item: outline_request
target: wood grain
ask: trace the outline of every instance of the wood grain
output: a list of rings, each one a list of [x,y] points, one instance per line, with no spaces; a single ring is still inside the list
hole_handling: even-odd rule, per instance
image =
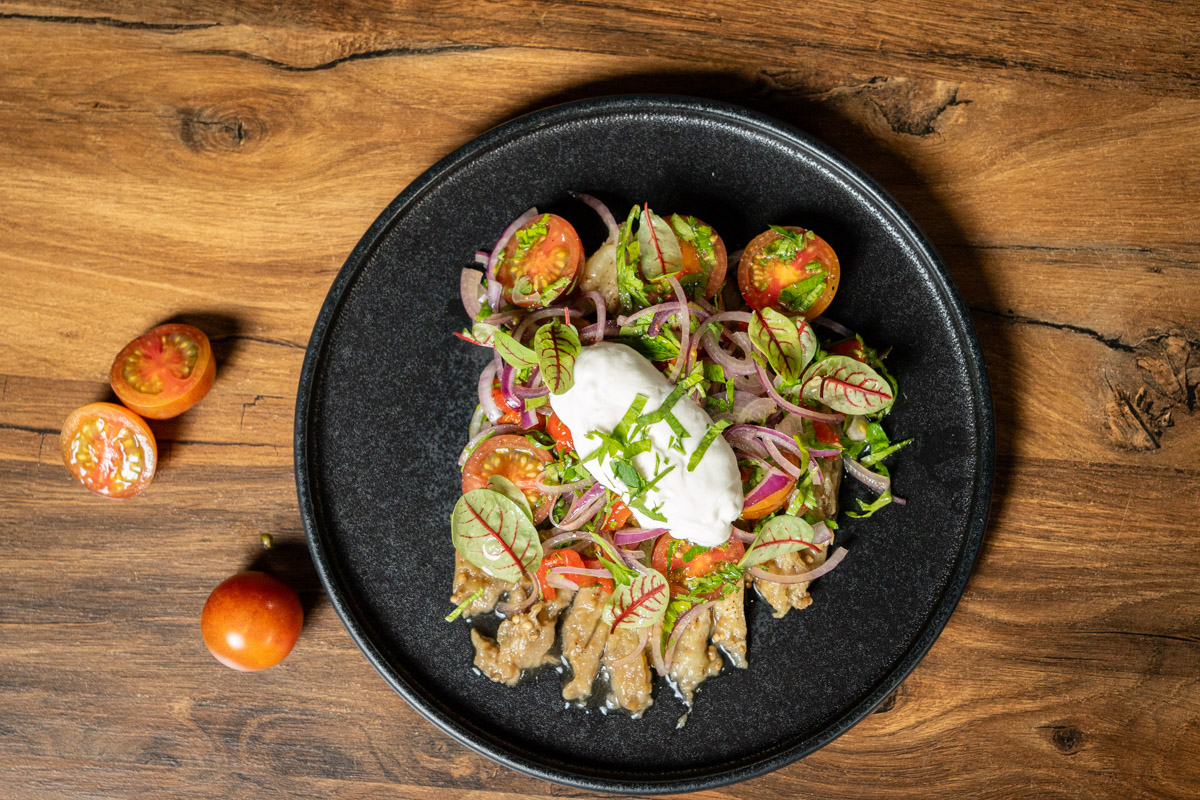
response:
[[[971,6],[947,2],[638,4],[586,2],[274,2],[66,0],[0,3],[0,625],[0,796],[18,798],[334,797],[477,798],[588,796],[513,773],[452,743],[398,699],[358,653],[320,592],[304,550],[290,466],[295,383],[315,313],[342,261],[382,206],[435,160],[494,124],[547,103],[616,92],[675,91],[733,100],[800,125],[851,157],[896,196],[934,239],[972,311],[992,376],[998,433],[997,492],[983,553],[961,604],[929,656],[877,713],[809,759],[749,783],[704,793],[704,797],[1195,797],[1200,790],[1200,619],[1197,610],[1200,402],[1200,17],[1190,5],[1164,2]],[[154,323],[181,317],[213,336],[222,371],[208,399],[179,421],[155,424],[163,462],[151,492],[124,504],[95,499],[69,481],[58,459],[58,427],[72,407],[107,396],[106,371],[116,347]],[[198,614],[209,589],[232,571],[264,559],[301,587],[309,616],[295,654],[266,674],[246,676],[216,667],[198,637]],[[257,538],[265,531],[279,544],[264,556]]]

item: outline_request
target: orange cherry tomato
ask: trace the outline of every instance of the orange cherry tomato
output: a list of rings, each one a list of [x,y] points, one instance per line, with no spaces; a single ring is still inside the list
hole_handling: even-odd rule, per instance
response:
[[[795,479],[789,477],[787,481],[780,489],[765,497],[758,500],[751,506],[743,509],[741,518],[747,520],[756,520],[776,511],[784,506],[796,483]]]
[[[712,229],[711,238],[714,260],[708,264],[694,243],[678,236],[683,258],[680,276],[695,274],[707,274],[708,278],[704,291],[704,296],[710,298],[716,295],[721,289],[724,283],[728,265],[727,251],[724,242],[716,232]],[[690,223],[694,223],[694,227],[712,227],[697,218],[683,215],[672,215],[672,218],[678,216]]]
[[[156,327],[127,344],[116,357],[110,371],[110,382],[115,393],[125,405],[145,417],[156,419],[172,418],[186,411],[202,399],[212,386],[215,376],[215,362],[208,337],[193,325],[169,324]]]
[[[155,438],[145,421],[128,409],[112,403],[93,403],[76,409],[67,419],[62,430],[60,441],[63,460],[69,472],[88,489],[104,497],[123,498],[131,497],[142,491],[152,480],[157,466],[157,451]]]
[[[744,250],[738,267],[738,285],[745,300],[752,309],[757,310],[770,306],[785,313],[792,313],[780,303],[780,294],[785,288],[819,273],[816,269],[809,270],[808,265],[817,262],[825,272],[826,288],[810,307],[803,311],[803,317],[811,319],[821,314],[831,303],[837,290],[840,277],[840,265],[835,252],[821,237],[815,236],[789,260],[784,260],[767,248],[784,237],[773,230],[768,230],[754,238]],[[805,229],[787,225],[786,230],[801,234],[806,233]]]
[[[574,228],[563,218],[553,214],[542,214],[525,224],[512,238],[505,247],[496,268],[496,276],[502,285],[504,298],[515,305],[525,308],[540,308],[548,305],[574,288],[583,259],[583,246]],[[548,289],[558,286],[544,296]]]
[[[573,439],[571,435],[570,431],[567,427],[556,414],[552,413],[547,419],[546,426],[546,432],[553,438],[560,453],[565,453],[574,451]]]
[[[610,532],[619,530],[624,527],[632,516],[632,511],[619,499],[614,499],[613,503],[601,526],[601,530]]]
[[[651,559],[651,566],[661,573],[671,582],[684,578],[700,577],[710,572],[720,564],[726,562],[737,562],[745,552],[745,548],[741,541],[732,536],[726,543],[695,555],[690,561],[684,561],[684,555],[694,546],[689,542],[680,539],[672,557],[669,570],[667,563],[667,556],[672,538],[669,534],[662,534],[656,542]]]
[[[491,437],[480,444],[468,458],[463,467],[462,484],[462,493],[481,488],[486,488],[489,477],[499,475],[508,479],[524,493],[534,512],[534,524],[539,523],[547,518],[553,500],[553,496],[544,496],[537,487],[539,474],[554,460],[546,450],[536,447],[523,436],[512,434]]]
[[[605,593],[611,593],[614,589],[614,581],[610,578],[600,578],[592,576],[574,576],[579,579],[575,581],[581,588],[592,586],[599,586]],[[603,569],[605,568],[599,559],[589,558],[584,558],[583,561],[585,568],[592,569]]]
[[[268,668],[282,661],[294,647],[303,623],[303,611],[298,595],[288,586],[276,578],[261,572],[247,571],[232,576],[217,586],[206,601],[201,614],[201,631],[205,644],[216,659],[228,667],[243,671],[254,671]]]
[[[556,587],[549,583],[547,579],[549,570],[555,567],[569,567],[584,568],[583,560],[579,553],[570,549],[560,549],[554,551],[543,558],[536,575],[544,600],[553,601],[556,597]],[[564,574],[563,577],[579,585],[581,580],[585,580],[587,576]]]

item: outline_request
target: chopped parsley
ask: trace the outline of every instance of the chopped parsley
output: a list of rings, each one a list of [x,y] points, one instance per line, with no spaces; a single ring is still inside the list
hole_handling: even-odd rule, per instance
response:
[[[549,214],[545,214],[537,222],[528,224],[524,227],[516,232],[515,236],[518,246],[521,251],[527,251],[530,249],[548,233]]]
[[[787,309],[794,312],[803,312],[808,310],[825,292],[827,285],[826,277],[824,268],[819,261],[813,261],[805,266],[806,270],[811,271],[815,268],[819,272],[783,288],[779,296],[780,303]]]

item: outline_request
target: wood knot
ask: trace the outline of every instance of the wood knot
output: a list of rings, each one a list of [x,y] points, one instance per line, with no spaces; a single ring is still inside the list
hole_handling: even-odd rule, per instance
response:
[[[209,109],[182,109],[180,113],[180,138],[189,149],[195,152],[216,151],[240,151],[262,138],[263,127],[260,121],[253,116],[237,110],[220,111]]]
[[[1048,732],[1051,742],[1057,750],[1066,755],[1073,755],[1081,749],[1085,741],[1085,737],[1082,731],[1072,725],[1051,725],[1040,727]]]

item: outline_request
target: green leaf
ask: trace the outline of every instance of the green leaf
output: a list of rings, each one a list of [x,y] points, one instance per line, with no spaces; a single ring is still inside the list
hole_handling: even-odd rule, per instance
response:
[[[578,334],[573,326],[563,324],[556,319],[542,326],[534,336],[534,346],[543,381],[552,394],[562,394],[571,388],[574,383],[573,371],[575,362],[581,348]]]
[[[497,329],[494,334],[494,345],[497,352],[505,362],[518,369],[525,369],[539,366],[536,351],[522,344],[505,331]]]
[[[868,414],[882,411],[890,407],[894,400],[892,387],[870,367],[850,357],[834,355],[826,358],[810,367],[803,377],[802,395],[805,399],[819,401],[836,411],[848,414]]]
[[[868,518],[881,509],[892,503],[892,495],[890,491],[886,491],[870,504],[865,503],[860,499],[856,499],[862,513],[858,513],[850,511],[846,512],[847,516],[858,519]]]
[[[759,531],[754,543],[748,548],[739,562],[739,566],[750,567],[765,563],[785,554],[805,549],[818,550],[812,543],[815,536],[812,526],[803,519],[788,515],[780,515],[770,519]]]
[[[481,488],[467,492],[457,501],[451,516],[451,531],[453,544],[466,560],[498,580],[515,583],[530,575],[540,563],[542,556],[542,546],[537,531],[523,510],[510,498],[494,490]]]
[[[633,206],[624,224],[620,227],[616,251],[616,266],[618,299],[621,312],[627,314],[650,305],[646,292],[646,287],[641,278],[638,267],[640,262],[639,243],[633,229],[635,221],[640,217],[641,207]]]
[[[536,221],[528,223],[516,232],[515,237],[520,250],[526,251],[530,249],[548,233],[549,214],[544,214],[541,218]]]
[[[485,587],[481,586],[461,603],[449,614],[443,619],[447,622],[453,622],[466,611],[468,607],[483,596]]]
[[[826,275],[820,262],[810,262],[805,269],[810,269],[815,265],[822,270],[821,274],[811,275],[782,289],[779,296],[779,302],[785,308],[793,312],[802,313],[808,310],[825,292],[827,285]]]
[[[628,487],[629,491],[634,494],[638,493],[643,484],[643,480],[640,474],[630,462],[620,459],[614,459],[610,463],[617,478]]]
[[[644,573],[639,571],[627,585],[616,586],[610,603],[606,605],[603,614],[603,621],[615,632],[618,628],[637,629],[651,627],[663,620],[670,597],[669,588],[666,580],[658,571],[651,570]]]
[[[695,470],[703,458],[705,453],[709,447],[716,439],[725,428],[732,424],[730,420],[722,420],[709,427],[704,436],[689,459],[687,470],[690,472]]]
[[[680,244],[670,224],[650,210],[647,204],[644,208],[638,231],[638,243],[642,276],[651,281],[657,281],[681,271],[683,258]]]
[[[661,362],[671,360],[677,357],[679,353],[679,345],[673,342],[665,336],[661,335],[653,338],[639,336],[619,337],[615,341],[629,346],[648,360]]]
[[[488,478],[487,488],[502,494],[514,502],[525,514],[529,521],[533,524],[533,513],[528,500],[523,491],[507,478],[501,475],[493,475]]]
[[[816,352],[817,342],[810,325],[803,325],[803,334],[792,319],[768,307],[754,313],[749,326],[749,335],[753,344],[766,358],[772,369],[790,384],[798,380],[808,362]]]

